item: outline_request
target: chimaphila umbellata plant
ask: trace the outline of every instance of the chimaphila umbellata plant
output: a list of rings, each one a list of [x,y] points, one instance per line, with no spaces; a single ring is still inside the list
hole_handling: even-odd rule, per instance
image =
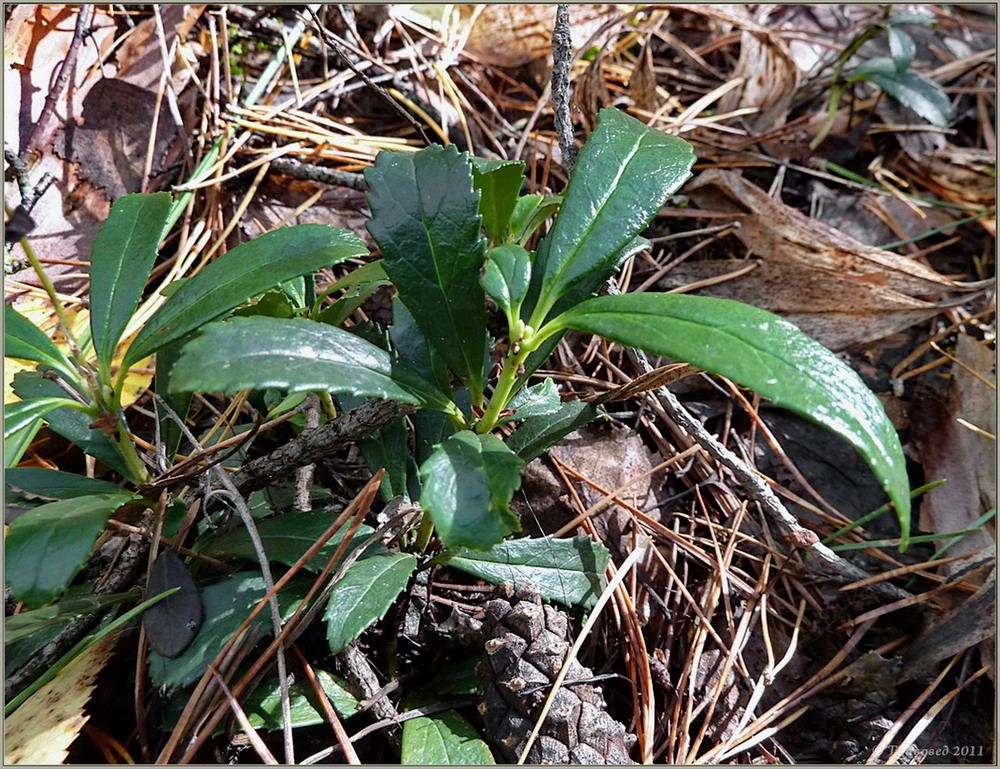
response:
[[[417,501],[425,514],[418,542],[425,547],[434,533],[447,548],[491,549],[520,526],[509,506],[525,464],[598,413],[590,403],[562,402],[554,381],[531,379],[568,329],[585,332],[721,374],[851,441],[880,479],[898,513],[904,547],[909,529],[909,490],[900,443],[878,400],[847,365],[782,318],[745,304],[707,297],[654,293],[596,296],[609,277],[648,243],[639,234],[689,175],[694,156],[687,142],[644,125],[616,109],[605,109],[581,153],[564,196],[521,195],[524,163],[473,158],[450,147],[433,146],[416,152],[383,152],[366,172],[372,216],[368,227],[382,254],[317,296],[311,278],[316,271],[369,253],[355,233],[320,225],[289,226],[242,244],[173,289],[126,349],[115,375],[112,360],[143,290],[170,215],[170,194],[128,195],[117,201],[92,248],[91,361],[81,354],[68,357],[26,319],[7,306],[6,354],[38,363],[38,370],[17,375],[14,388],[22,400],[5,409],[6,465],[15,466],[41,420],[123,475],[137,490],[148,479],[120,407],[127,367],[156,353],[157,388],[183,413],[192,393],[272,388],[290,393],[319,392],[332,411],[331,394],[347,409],[367,398],[397,400],[420,408],[411,418],[385,428],[361,444],[370,464],[386,469],[383,494]],[[72,509],[43,505],[13,524],[8,542],[8,579],[19,599],[38,606],[56,598],[79,570],[111,512],[137,497],[119,486],[79,483]],[[366,298],[388,283],[394,287],[393,320],[387,330],[369,324],[341,327]],[[46,561],[46,549],[61,541],[73,543],[73,556],[57,569]],[[490,307],[502,314],[500,339],[489,335]],[[551,221],[535,252],[526,249],[534,234]],[[23,475],[20,489],[53,483]],[[343,288],[344,293],[330,305],[324,299]]]

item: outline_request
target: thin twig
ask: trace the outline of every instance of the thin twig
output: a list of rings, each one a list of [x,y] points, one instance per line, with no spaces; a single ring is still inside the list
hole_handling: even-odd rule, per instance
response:
[[[72,39],[52,87],[45,99],[41,112],[20,154],[22,158],[27,158],[48,138],[49,128],[53,121],[56,103],[61,97],[74,66],[79,50],[93,17],[95,5],[80,5]]]
[[[228,498],[239,514],[250,539],[257,557],[266,590],[270,593],[274,590],[274,581],[267,554],[248,505],[227,472],[222,467],[215,465],[212,470],[224,489],[214,493]],[[292,733],[290,698],[284,645],[278,645],[276,655],[281,701],[285,749],[285,763],[294,764],[294,743]],[[184,422],[169,405],[163,402],[162,406],[197,450],[202,451],[203,447]],[[272,594],[268,600],[270,611],[273,631],[276,637],[280,635],[282,628],[282,618],[276,594]]]
[[[298,436],[270,454],[247,463],[233,478],[236,488],[243,494],[265,487],[273,481],[288,476],[297,468],[320,460],[338,448],[361,439],[401,418],[417,411],[417,406],[394,401],[371,400],[354,410],[346,413],[319,428],[305,431]]]
[[[360,191],[367,191],[368,185],[363,175],[319,166],[286,157],[272,159],[270,166],[270,171],[309,181],[317,181],[333,185],[343,186]]]

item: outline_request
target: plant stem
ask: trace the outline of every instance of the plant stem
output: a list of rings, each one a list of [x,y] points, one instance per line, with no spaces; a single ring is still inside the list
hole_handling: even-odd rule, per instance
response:
[[[418,552],[425,552],[428,546],[434,530],[434,526],[432,521],[426,510],[422,510],[421,519],[415,543],[415,547]]]
[[[550,324],[534,333],[528,326],[526,334],[511,344],[512,348],[518,351],[510,357],[505,358],[502,370],[489,402],[489,406],[476,426],[476,433],[485,434],[493,430],[497,425],[501,411],[506,407],[514,393],[522,364],[545,340],[559,329]]]
[[[56,314],[70,350],[78,369],[88,383],[93,384],[93,371],[83,356],[76,338],[72,330],[68,316],[51,280],[45,271],[27,237],[21,237],[20,243],[30,264],[37,276],[51,303]]]
[[[827,117],[817,136],[810,143],[809,148],[814,151],[826,137],[833,126],[839,106],[841,97],[846,87],[841,78],[842,71],[849,60],[863,44],[881,32],[883,28],[879,25],[874,25],[869,27],[848,44],[838,59],[831,80],[831,93],[827,108]]]
[[[136,452],[135,446],[130,437],[127,425],[123,416],[119,416],[118,423],[118,436],[117,445],[129,469],[134,476],[134,480],[137,484],[148,482],[150,478],[148,471]]]

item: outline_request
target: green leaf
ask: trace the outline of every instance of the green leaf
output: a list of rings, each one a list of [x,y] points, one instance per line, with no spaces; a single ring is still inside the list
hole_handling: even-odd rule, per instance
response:
[[[904,547],[909,533],[910,504],[909,485],[903,452],[897,435],[880,402],[850,367],[787,320],[749,305],[718,298],[647,293],[593,298],[564,313],[552,324],[559,328],[573,328],[693,365],[728,378],[763,395],[771,401],[825,427],[849,441],[868,462],[897,508]]]
[[[90,271],[90,323],[94,345],[101,370],[108,371],[117,346],[136,309],[152,267],[172,203],[170,192],[151,194],[131,194],[120,197],[113,204],[109,215],[93,240]]]
[[[270,387],[293,391],[320,390],[396,400],[434,408],[450,408],[450,403],[433,386],[392,358],[390,354],[352,333],[309,320],[251,317],[210,324],[193,340],[185,346],[172,372],[171,388],[175,391],[235,391],[246,388],[262,389]]]
[[[75,408],[65,407],[52,409],[44,418],[52,430],[78,446],[84,451],[133,482],[140,482],[133,475],[114,441],[99,429],[90,429],[92,417]],[[66,394],[59,385],[43,377],[41,373],[23,371],[15,375],[13,385],[14,393],[24,400],[40,398],[59,398]]]
[[[539,194],[522,195],[516,202],[508,227],[511,241],[524,245],[539,226],[562,205],[563,195],[546,197]]]
[[[447,552],[438,560],[494,584],[509,580],[519,585],[529,582],[536,583],[542,597],[568,605],[593,606],[604,586],[604,571],[608,563],[609,553],[603,545],[588,538],[558,539],[545,537],[513,539],[501,543],[484,553],[458,548]]]
[[[531,270],[531,257],[523,247],[515,244],[506,244],[494,248],[487,252],[487,261],[480,282],[486,293],[494,299],[507,316],[510,325],[520,316],[520,307],[529,289]]]
[[[238,246],[210,264],[181,286],[155,313],[133,342],[125,358],[126,367],[190,333],[248,300],[292,278],[340,263],[346,259],[367,254],[367,248],[357,236],[344,230],[317,224],[305,224],[273,231]]]
[[[373,280],[360,283],[350,288],[340,297],[316,316],[317,321],[334,326],[340,326],[360,307],[383,286],[389,285],[388,280]]]
[[[433,382],[444,398],[451,399],[452,387],[447,365],[442,356],[428,342],[424,332],[420,329],[407,306],[398,294],[392,299],[393,321],[388,331],[392,348],[398,356],[400,360],[429,382]]]
[[[903,105],[907,107],[932,124],[941,127],[946,127],[952,118],[952,110],[950,100],[937,84],[912,71],[898,72],[892,59],[877,57],[865,62],[852,71],[851,82],[863,79],[872,82]]]
[[[400,763],[407,765],[491,765],[496,762],[489,748],[476,731],[460,714],[453,709],[408,720],[403,725]]]
[[[57,500],[69,499],[98,494],[114,494],[123,492],[120,487],[112,483],[75,474],[46,468],[27,467],[10,469],[5,474],[4,482],[9,487],[33,496]]]
[[[202,589],[201,594],[204,620],[198,634],[189,646],[177,657],[169,659],[152,650],[148,657],[148,668],[153,686],[175,688],[185,686],[192,683],[202,676],[211,662],[266,593],[263,580],[258,570],[234,574]],[[277,596],[283,620],[289,618],[308,591],[313,578],[296,575],[279,591]],[[258,637],[271,635],[270,610],[265,606],[250,625],[249,632]]]
[[[72,364],[49,337],[10,305],[5,304],[4,315],[5,356],[43,363],[52,367],[71,383],[79,383],[79,376]]]
[[[509,510],[509,502],[520,483],[521,460],[497,437],[490,435],[478,435],[465,429],[447,438],[421,466],[420,473],[423,484],[420,504],[430,516],[441,539],[448,547],[463,546],[486,550],[511,532],[520,529],[519,519]]]
[[[138,498],[123,492],[115,494],[101,494],[54,502],[29,510],[11,523],[6,540],[6,582],[10,584],[17,599],[30,607],[37,607],[56,599],[85,563],[109,516],[123,504]]]
[[[257,522],[257,529],[269,560],[291,566],[311,547],[336,518],[336,514],[322,510],[292,512],[268,517]],[[239,526],[230,531],[206,537],[194,547],[198,552],[218,558],[256,560],[256,553],[245,527]],[[341,542],[347,529],[346,525],[333,536],[313,558],[305,564],[304,568],[313,571],[322,570]],[[344,553],[348,554],[361,545],[375,532],[371,527],[361,524]],[[377,543],[369,547],[368,554],[376,553],[385,548]]]
[[[552,414],[530,418],[524,421],[507,440],[507,446],[513,451],[526,463],[540,456],[550,447],[567,435],[592,421],[598,414],[596,407],[591,404],[580,401],[571,401],[561,405],[558,411]]]
[[[521,420],[533,417],[540,417],[554,414],[560,410],[562,403],[557,389],[552,379],[546,378],[543,382],[520,391],[508,402],[508,408],[515,412],[513,416],[501,419],[500,423],[515,420]]]
[[[35,420],[45,416],[54,409],[68,407],[75,409],[81,407],[79,403],[64,397],[41,397],[32,399],[18,401],[4,405],[4,436],[5,440],[16,432],[21,430]]]
[[[885,22],[890,25],[909,24],[934,25],[934,18],[925,14],[915,13],[900,13],[892,16]]]
[[[26,611],[4,618],[4,642],[5,646],[27,637],[42,628],[65,624],[81,615],[91,613],[128,600],[134,600],[140,596],[138,589],[131,592],[99,595],[93,593],[70,597],[71,590],[56,603],[42,608]],[[88,584],[72,588],[85,587],[90,590],[93,586]]]
[[[498,242],[503,238],[515,207],[524,179],[525,163],[520,161],[489,160],[472,156],[471,160],[474,188],[481,193],[479,208],[485,229],[493,242]]]
[[[275,732],[283,727],[280,686],[273,677],[255,688],[242,704],[248,719],[253,727]],[[328,723],[323,710],[315,701],[316,695],[311,685],[304,681],[297,681],[290,686],[291,726],[297,728]],[[315,676],[334,709],[341,718],[347,719],[358,711],[359,701],[348,691],[346,681],[325,671],[316,669]],[[220,725],[219,732],[224,731]]]
[[[382,250],[385,268],[415,320],[433,346],[455,373],[464,378],[474,395],[482,395],[482,363],[485,353],[486,316],[483,291],[478,281],[487,242],[481,235],[478,192],[473,189],[472,174],[467,155],[458,153],[456,147],[431,146],[416,153],[380,152],[373,167],[364,170],[370,189],[368,197],[373,216],[367,227]]]
[[[410,502],[409,490],[411,477],[416,475],[416,468],[409,450],[409,432],[405,417],[358,441],[358,446],[369,468],[373,473],[384,467],[385,473],[378,491],[386,503],[397,496],[402,496],[405,502]]]
[[[540,245],[534,268],[536,279],[540,279],[540,295],[530,323],[537,329],[561,296],[578,285],[588,293],[594,293],[614,270],[622,251],[642,230],[670,196],[689,178],[694,156],[691,146],[681,139],[650,128],[615,108],[600,110],[597,127],[580,153],[559,213],[549,233]]]
[[[18,464],[40,428],[42,423],[40,418],[36,417],[19,429],[4,437],[4,468],[12,468]]]
[[[407,584],[416,566],[416,556],[408,554],[390,553],[369,558],[355,562],[332,588],[324,614],[327,625],[327,638],[331,654],[338,653],[363,632],[372,622],[381,619]]]
[[[234,316],[241,317],[263,316],[287,319],[295,317],[296,306],[292,299],[282,290],[271,290],[264,293],[253,303],[241,306],[232,312]]]
[[[916,47],[913,38],[907,33],[896,26],[890,26],[887,31],[890,51],[896,72],[901,73],[907,70],[916,54]]]

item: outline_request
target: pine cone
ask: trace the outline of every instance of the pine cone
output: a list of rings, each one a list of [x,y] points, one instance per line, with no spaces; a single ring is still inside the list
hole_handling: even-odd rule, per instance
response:
[[[477,667],[485,688],[484,702],[480,706],[488,737],[504,757],[512,763],[518,760],[570,647],[568,616],[550,605],[543,605],[535,585],[524,585],[515,592],[510,582],[500,585],[498,593],[501,597],[488,602],[483,627],[486,655]],[[607,715],[601,690],[588,683],[574,683],[594,676],[591,671],[574,660],[526,760],[530,764],[633,764],[627,752],[635,737],[626,734],[624,726]]]

